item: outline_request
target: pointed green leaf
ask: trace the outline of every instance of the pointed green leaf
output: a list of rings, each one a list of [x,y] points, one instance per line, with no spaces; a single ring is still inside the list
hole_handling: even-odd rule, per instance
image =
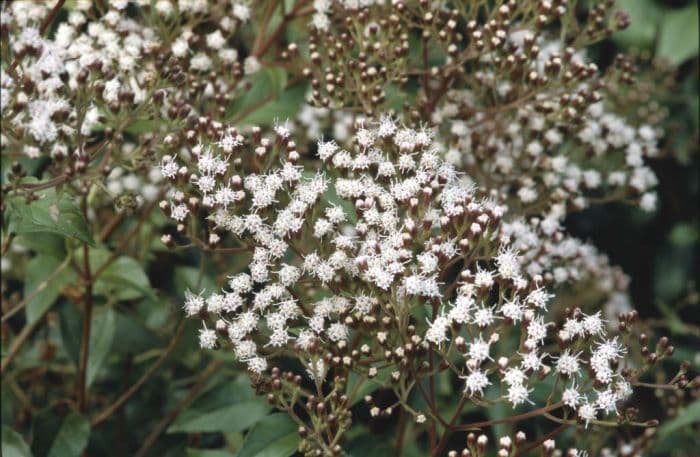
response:
[[[213,411],[197,412],[192,411],[187,414],[181,415],[176,422],[171,425],[167,432],[169,433],[186,432],[233,432],[242,431],[250,427],[265,417],[270,409],[263,401],[253,400],[234,404],[223,408],[217,409]]]
[[[31,443],[31,451],[34,457],[46,457],[49,452],[62,425],[63,419],[54,409],[50,407],[41,411],[33,417],[31,434],[32,438]]]
[[[617,32],[613,35],[613,39],[622,45],[643,48],[650,48],[653,46],[657,33],[659,22],[663,12],[654,0],[617,0],[615,4],[617,8],[629,14],[630,20],[630,25],[625,29]]]
[[[698,6],[697,2],[691,2],[691,4],[682,9],[668,12],[664,15],[660,27],[659,39],[657,44],[656,53],[657,57],[662,57],[667,59],[674,65],[678,65],[690,58],[697,57],[700,44],[699,26],[698,17]]]
[[[55,301],[59,296],[61,288],[75,280],[75,273],[68,267],[68,263],[60,260],[54,257],[40,254],[33,258],[27,263],[26,278],[24,286],[24,297],[33,297],[27,302],[26,309],[26,318],[29,323],[33,322],[41,316]]]
[[[21,235],[36,233],[54,233],[62,236],[75,238],[85,243],[93,245],[93,241],[87,224],[77,204],[67,195],[59,196],[51,193],[30,204],[26,203],[23,198],[15,197],[8,200],[9,231]]]
[[[233,453],[225,450],[219,449],[195,449],[189,448],[185,450],[186,454],[185,453],[186,457],[236,457]]]
[[[688,427],[693,424],[700,423],[700,400],[696,400],[686,408],[680,411],[678,415],[674,418],[665,423],[659,428],[658,433],[659,437],[663,438],[668,436],[682,428]]]
[[[261,107],[272,100],[276,99],[287,85],[287,74],[282,68],[262,68],[253,78],[252,86],[244,93],[240,96],[235,98],[231,104],[227,107],[226,116],[229,118],[233,117],[237,123],[250,114],[259,107]]]
[[[47,457],[72,457],[79,456],[87,445],[90,432],[90,426],[88,420],[83,416],[75,412],[70,414],[64,419]]]
[[[253,427],[247,435],[242,447],[236,457],[287,457],[291,455],[296,451],[300,439],[298,434],[296,424],[285,414],[281,413],[277,413],[268,416]]]
[[[116,318],[113,310],[110,309],[93,316],[90,337],[90,350],[88,360],[86,380],[88,388],[94,380],[110,351],[114,339]]]
[[[65,300],[61,300],[57,306],[58,311],[59,325],[62,345],[68,355],[77,367],[79,359],[79,353],[82,325],[82,315],[76,307],[74,303]]]
[[[108,296],[112,295],[121,300],[130,300],[147,296],[152,299],[155,299],[148,277],[140,264],[135,259],[126,256],[122,256],[112,261],[109,265],[98,277],[94,287],[94,294]],[[102,266],[107,262],[111,255],[111,252],[105,249],[94,249],[90,251],[91,271],[94,273],[100,270]]]
[[[1,437],[1,455],[4,457],[31,457],[32,455],[27,445],[20,434],[6,426],[2,426]]]
[[[304,102],[307,89],[307,85],[301,83],[280,92],[277,97],[273,98],[249,114],[236,121],[238,125],[270,125],[277,119],[281,121],[295,118]]]

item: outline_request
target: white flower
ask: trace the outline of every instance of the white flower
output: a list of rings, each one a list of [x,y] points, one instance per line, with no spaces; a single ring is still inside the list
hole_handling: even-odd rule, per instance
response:
[[[528,338],[536,342],[542,342],[546,337],[547,333],[547,329],[546,325],[542,316],[538,316],[528,324],[527,328]]]
[[[476,274],[474,279],[474,283],[477,287],[481,287],[488,288],[492,286],[493,282],[493,276],[490,271],[482,270],[478,270]]]
[[[330,158],[339,150],[339,146],[337,145],[335,141],[331,141],[325,142],[323,140],[319,140],[317,150],[318,148],[318,154],[321,159],[325,162]]]
[[[583,397],[579,392],[574,383],[569,388],[565,389],[562,394],[562,402],[566,405],[572,408],[576,408],[579,403]]]
[[[538,288],[529,293],[525,301],[526,303],[531,304],[537,307],[542,309],[546,309],[547,303],[552,296],[546,292],[543,288]]]
[[[496,264],[498,267],[498,271],[500,276],[505,279],[512,279],[520,275],[520,265],[517,252],[509,247],[507,248],[501,248],[495,258]]]
[[[523,384],[527,378],[524,372],[520,369],[511,367],[506,370],[503,376],[503,380],[506,384],[510,386],[518,384]]]
[[[468,354],[469,358],[479,363],[487,359],[492,360],[489,354],[490,343],[484,342],[480,335],[477,340],[475,340],[469,344],[469,349]]]
[[[443,316],[438,316],[433,322],[429,322],[429,328],[426,333],[425,338],[426,340],[435,344],[439,346],[444,342],[448,341],[447,332],[450,325],[450,321],[447,317]]]
[[[323,381],[326,376],[326,369],[324,361],[321,357],[315,363],[311,362],[308,369],[306,370],[312,380]]]
[[[232,9],[233,15],[237,18],[242,22],[247,22],[250,18],[250,9],[248,5],[236,0],[232,0]]]
[[[207,329],[205,325],[205,327],[199,331],[199,343],[201,348],[206,349],[213,349],[216,345],[217,337],[216,339],[216,334],[215,330]]]
[[[595,403],[596,407],[605,412],[615,412],[617,415],[617,409],[616,404],[620,399],[617,393],[610,389],[607,389],[601,392],[598,392],[597,398]]]
[[[597,408],[593,405],[586,401],[578,408],[577,412],[579,417],[586,422],[586,426],[588,426],[589,422],[596,419],[597,413]]]
[[[244,71],[246,75],[251,75],[256,73],[260,70],[261,66],[259,61],[256,57],[251,55],[246,58],[243,65]]]
[[[515,299],[506,301],[501,305],[500,312],[506,318],[510,319],[514,322],[518,322],[522,319],[523,313],[523,306],[516,297]]]
[[[509,402],[511,402],[512,406],[514,407],[525,402],[533,403],[529,399],[529,393],[533,390],[528,388],[522,384],[515,384],[509,386],[506,397]]]
[[[604,321],[601,317],[601,312],[599,311],[594,314],[590,315],[586,315],[583,321],[583,326],[586,332],[590,335],[598,336],[604,334],[605,330],[603,325]]]
[[[312,22],[313,27],[319,30],[323,31],[327,31],[330,26],[330,21],[328,15],[322,12],[317,12],[313,14],[311,24]]]
[[[542,360],[547,354],[539,354],[535,351],[532,351],[525,354],[521,354],[522,358],[521,366],[524,370],[537,371],[544,366]]]
[[[560,355],[557,361],[556,366],[556,370],[557,372],[566,376],[569,376],[578,374],[580,370],[578,358],[579,354],[571,354],[569,348]]]
[[[171,218],[179,222],[181,222],[186,218],[189,213],[188,207],[184,204],[180,204],[176,205],[173,203],[171,203]]]
[[[248,366],[248,369],[254,373],[259,375],[267,369],[267,359],[257,356],[249,359],[246,362]]]
[[[495,321],[496,317],[493,312],[493,308],[483,307],[479,307],[474,313],[472,317],[472,323],[482,328],[491,325]]]
[[[330,325],[326,333],[331,341],[336,342],[343,340],[347,340],[349,335],[348,327],[343,324],[337,322]]]
[[[483,396],[483,389],[491,384],[487,376],[484,371],[479,370],[475,370],[465,377],[461,378],[465,380],[465,387],[464,392],[470,395],[474,395],[476,392]]]
[[[213,32],[206,35],[206,41],[207,45],[213,49],[221,49],[225,45],[226,41],[223,35],[219,29],[218,29]]]
[[[657,206],[657,194],[654,192],[648,192],[643,194],[640,200],[640,208],[647,212],[652,212],[656,210]]]
[[[203,297],[199,294],[192,294],[188,289],[185,293],[185,302],[184,307],[186,315],[190,317],[199,313],[204,306],[205,302]]]

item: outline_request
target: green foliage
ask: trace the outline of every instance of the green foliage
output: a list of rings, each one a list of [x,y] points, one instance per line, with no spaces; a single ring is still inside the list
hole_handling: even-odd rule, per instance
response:
[[[26,281],[24,285],[24,293],[25,297],[34,296],[26,305],[26,316],[28,322],[33,322],[39,318],[56,300],[60,294],[61,288],[72,282],[76,279],[75,273],[68,268],[68,262],[60,260],[52,256],[39,254],[28,262],[27,269]]]
[[[63,301],[59,304],[58,311],[59,330],[62,347],[70,359],[76,367],[78,364],[82,325],[82,315],[77,308],[75,304],[66,301]]]
[[[676,66],[697,55],[700,41],[698,21],[698,2],[692,1],[685,7],[678,9],[671,9],[654,0],[616,0],[616,6],[629,14],[631,22],[629,28],[616,32],[614,39],[622,46],[654,50],[657,57],[667,59],[672,65]]]
[[[656,55],[665,58],[674,65],[678,65],[690,58],[697,55],[700,44],[699,26],[698,19],[698,6],[697,2],[691,2],[688,6],[682,9],[666,12],[661,20],[658,42],[656,48]]]
[[[3,457],[31,457],[31,453],[27,445],[20,434],[8,427],[3,425],[2,428],[1,434],[2,445],[1,452]]]
[[[225,450],[209,449],[186,449],[186,457],[235,457],[235,454]]]
[[[195,415],[183,413],[173,425],[168,429],[168,433],[186,432],[190,433],[195,432],[237,432],[244,431],[267,415],[269,408],[263,401],[257,400],[251,400],[238,403],[234,403],[216,410],[200,413]]]
[[[88,442],[90,431],[90,426],[87,419],[83,416],[77,413],[71,413],[63,419],[46,455],[48,457],[73,457],[81,454]]]
[[[632,46],[644,48],[651,48],[655,41],[663,10],[655,0],[617,0],[615,3],[617,8],[626,12],[630,15],[630,25],[627,29],[617,32],[614,37],[616,41],[627,46]]]
[[[286,119],[295,117],[304,101],[307,89],[307,84],[301,82],[283,90],[275,97],[260,106],[261,107],[241,118],[238,122],[239,125],[269,125],[273,123],[275,119],[282,121]]]
[[[111,261],[112,252],[104,249],[91,249],[89,254],[91,271],[94,273],[100,271],[107,262],[112,261],[97,279],[94,289],[95,294],[114,298],[120,300],[130,300],[146,296],[154,300],[155,296],[148,278],[140,264],[133,257],[121,256]]]
[[[8,208],[6,212],[8,220],[8,231],[20,235],[48,233],[53,233],[66,237],[70,237],[91,245],[93,241],[88,226],[76,202],[67,195],[57,195],[49,192],[42,198],[29,204],[25,203],[22,197],[12,197],[7,202]]]
[[[116,327],[116,319],[115,314],[110,308],[94,315],[92,319],[90,342],[90,355],[88,359],[87,374],[86,381],[88,388],[92,383],[103,365],[110,352],[114,338]]]
[[[700,422],[700,401],[697,400],[680,412],[678,416],[663,424],[658,430],[659,436],[663,439],[682,429],[688,429],[689,426]]]
[[[297,448],[299,441],[299,436],[297,432],[297,428],[293,421],[285,414],[281,413],[276,413],[268,416],[253,427],[247,435],[242,447],[235,457],[287,457],[293,454]]]
[[[288,88],[287,72],[282,69],[278,68],[264,68],[258,72],[252,86],[228,106],[226,114],[235,124],[243,125],[256,124],[270,125],[276,119],[283,120],[294,115],[303,101],[305,87],[302,83]]]

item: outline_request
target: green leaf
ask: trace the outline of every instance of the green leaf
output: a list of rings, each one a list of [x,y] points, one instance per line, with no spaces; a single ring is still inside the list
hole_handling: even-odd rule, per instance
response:
[[[680,429],[700,422],[700,400],[697,400],[679,413],[676,417],[665,423],[659,428],[658,433],[659,437],[663,438]]]
[[[166,433],[189,432],[235,432],[242,431],[250,427],[265,417],[270,409],[264,402],[254,400],[234,404],[227,407],[207,412],[202,412],[186,414],[181,415],[170,427]]]
[[[83,416],[77,413],[73,412],[65,418],[58,432],[47,457],[72,457],[79,456],[87,445],[90,432],[90,426],[88,420]]]
[[[137,119],[126,128],[125,131],[130,134],[135,135],[139,135],[144,133],[151,132],[157,130],[160,124],[160,121],[156,119],[140,118],[142,119]]]
[[[248,115],[237,121],[238,125],[269,125],[273,123],[275,119],[283,120],[295,118],[304,102],[307,89],[306,85],[301,83],[281,92],[279,96],[269,101]]]
[[[654,0],[617,0],[616,5],[619,9],[628,13],[630,18],[630,24],[628,28],[617,32],[613,35],[613,39],[620,44],[627,46],[632,46],[642,48],[651,48],[655,41],[660,20],[663,15],[663,11]]]
[[[683,9],[667,12],[663,17],[660,27],[659,38],[656,49],[656,56],[665,58],[674,65],[678,65],[690,58],[698,55],[700,35],[699,33],[698,12],[698,6],[697,2],[690,2],[692,3]]]
[[[348,444],[348,457],[383,457],[393,455],[395,454],[395,450],[391,444],[391,437],[387,436],[371,436],[371,431],[367,430],[361,435]],[[368,435],[372,437],[368,440]],[[405,451],[401,453],[405,456]]]
[[[188,448],[185,452],[186,457],[236,457],[233,453],[225,450],[217,449],[196,449]]]
[[[19,235],[23,235],[35,233],[54,233],[66,237],[75,238],[85,243],[93,245],[93,240],[86,222],[76,203],[66,195],[58,196],[50,194],[28,205],[22,197],[13,197],[8,200],[9,231]]]
[[[203,290],[209,292],[214,291],[218,288],[212,277],[206,274],[202,276],[201,284],[198,284],[198,280],[200,275],[199,268],[187,266],[180,266],[175,268],[174,278],[176,287],[180,290],[189,289],[197,293]]]
[[[31,443],[31,450],[34,457],[46,457],[48,454],[54,442],[63,420],[52,408],[47,408],[35,415],[32,422],[32,427],[31,434],[32,438]]]
[[[376,376],[370,379],[366,379],[357,375],[356,373],[350,372],[348,379],[348,385],[351,386],[349,390],[354,390],[357,382],[361,382],[362,384],[357,390],[351,405],[352,406],[359,402],[367,395],[377,390],[386,386],[390,376],[390,370],[387,368],[379,368]]]
[[[79,353],[82,325],[82,315],[73,303],[63,300],[59,302],[58,309],[59,326],[61,337],[62,345],[69,357],[77,367],[79,359]]]
[[[36,321],[55,301],[59,296],[61,288],[75,280],[75,273],[68,266],[68,264],[54,257],[40,254],[31,259],[27,264],[26,277],[24,285],[24,297],[28,297],[32,295],[26,306],[26,318],[29,323]],[[52,279],[47,283],[47,279],[54,274]]]
[[[287,74],[282,68],[262,68],[255,76],[251,88],[241,96],[236,98],[232,102],[227,108],[226,115],[228,118],[233,117],[237,117],[236,122],[240,121],[247,116],[246,113],[252,112],[255,108],[278,97],[287,84]]]
[[[115,311],[115,331],[114,340],[119,341],[128,341],[129,345],[124,345],[118,344],[113,346],[111,350],[114,354],[120,355],[133,354],[138,354],[162,345],[163,343],[159,337],[132,314],[128,314]]]
[[[1,455],[4,457],[31,457],[32,455],[27,445],[20,434],[6,426],[2,426],[1,435]]]
[[[689,223],[679,223],[674,226],[669,235],[669,240],[673,245],[686,247],[691,246],[697,242],[700,238],[700,232],[697,226]]]
[[[687,334],[688,332],[685,324],[681,318],[678,315],[672,308],[663,302],[659,301],[656,305],[657,309],[661,312],[665,319],[665,325],[670,329],[673,334]]]
[[[2,423],[10,423],[15,420],[15,415],[19,405],[19,402],[15,394],[7,383],[4,382],[0,384],[0,397],[2,400],[0,403],[0,414]]]
[[[113,310],[110,309],[93,316],[91,328],[89,345],[90,349],[87,368],[86,379],[88,388],[94,380],[110,351],[114,339],[116,318]]]
[[[34,177],[38,169],[42,167],[46,162],[51,160],[47,157],[36,159],[32,159],[24,155],[18,157],[14,155],[11,158],[10,155],[3,154],[0,158],[0,183],[5,184],[8,176],[11,171],[11,165],[14,161],[19,162],[23,170],[27,172],[27,177],[20,179],[24,183],[30,182],[35,183],[41,182],[36,178]]]
[[[120,300],[130,300],[147,296],[155,301],[155,296],[152,290],[148,277],[140,264],[131,257],[121,256],[113,261],[97,279],[94,288],[95,295],[113,296]],[[110,251],[103,249],[94,249],[90,251],[90,256],[91,272],[97,272],[106,263],[111,255]]]
[[[686,292],[692,279],[691,271],[694,260],[693,250],[685,247],[664,243],[662,251],[658,254],[654,260],[654,289],[656,298],[668,302],[673,302]]]
[[[89,352],[86,379],[86,384],[90,386],[110,353],[116,332],[117,319],[114,310],[108,309],[101,312],[95,313],[92,317],[90,332]],[[82,336],[83,316],[72,303],[65,302],[60,305],[58,314],[61,339],[66,352],[77,366],[79,360],[79,354]]]
[[[46,233],[41,236],[30,235],[18,238],[18,240],[22,245],[38,254],[54,257],[58,259],[64,259],[67,254],[64,237],[59,236],[59,235]]]
[[[287,457],[291,455],[296,451],[300,439],[298,434],[296,424],[285,414],[281,413],[277,413],[268,416],[253,427],[247,435],[242,447],[235,457]]]

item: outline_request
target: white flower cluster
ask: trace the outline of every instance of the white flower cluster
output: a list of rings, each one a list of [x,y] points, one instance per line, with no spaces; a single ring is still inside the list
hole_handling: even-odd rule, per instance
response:
[[[230,165],[243,149],[243,141],[237,141],[228,158],[220,151],[225,141],[193,147],[191,153],[195,162],[193,173],[183,170],[170,155],[164,158],[160,168],[164,177],[175,180],[179,174],[189,175],[189,183],[219,231],[226,231],[252,249],[252,258],[243,282],[238,275],[231,283],[232,292],[212,295],[205,300],[190,294],[185,307],[191,316],[206,308],[209,313],[220,314],[222,320],[216,327],[225,326],[236,349],[256,329],[260,318],[265,318],[265,327],[271,332],[265,345],[282,346],[290,339],[288,320],[303,317],[290,292],[300,280],[314,280],[323,285],[354,277],[367,293],[351,301],[341,295],[320,300],[304,315],[313,334],[336,342],[347,339],[348,330],[340,317],[353,310],[364,316],[370,311],[373,292],[396,289],[398,297],[439,297],[438,264],[454,257],[459,251],[453,239],[426,239],[417,255],[411,243],[411,232],[423,232],[437,226],[449,215],[482,214],[469,228],[476,235],[481,234],[505,210],[494,202],[475,200],[472,189],[461,186],[453,169],[441,162],[430,148],[430,138],[425,132],[386,127],[394,122],[387,118],[377,129],[360,127],[358,131],[358,149],[352,154],[331,142],[319,142],[318,152],[328,163],[327,171],[340,174],[333,187],[339,197],[355,205],[356,214],[348,214],[340,204],[321,205],[321,198],[330,185],[323,173],[304,178],[299,167],[288,160],[264,173],[232,174]],[[172,218],[181,223],[189,216],[192,201],[182,191],[175,191],[168,206]],[[285,259],[297,243],[296,238],[305,236],[305,225],[320,249],[298,254],[297,265],[288,264]],[[374,142],[392,141],[395,149],[402,149],[397,165],[395,158],[375,147]],[[255,155],[265,157],[272,142],[263,139],[255,149]],[[309,331],[302,331],[297,337],[301,345],[309,341]],[[240,136],[231,129],[224,129],[223,138]],[[253,284],[264,284],[261,290],[253,289]],[[378,170],[379,180],[373,176],[372,169]],[[234,280],[246,286],[233,287]],[[263,366],[256,358],[253,367]]]
[[[517,276],[505,278],[501,267],[492,271],[485,270],[473,275],[461,275],[466,279],[459,289],[455,302],[443,306],[440,315],[431,321],[425,339],[439,347],[453,339],[457,346],[466,344],[461,328],[466,328],[471,340],[463,351],[466,361],[464,394],[486,396],[485,390],[496,377],[500,379],[505,399],[515,407],[525,402],[532,402],[530,395],[535,385],[552,371],[564,379],[572,379],[572,385],[560,393],[562,402],[576,411],[581,419],[587,422],[594,420],[601,413],[605,414],[617,412],[616,405],[631,393],[631,387],[614,368],[627,351],[616,338],[606,339],[606,328],[599,312],[567,319],[558,332],[558,338],[568,347],[560,353],[553,352],[547,343],[551,338],[555,323],[546,321],[547,302],[552,297],[540,288],[532,289],[526,294]],[[514,350],[514,355],[498,357],[495,361],[490,353],[492,346],[500,340],[505,330],[513,326],[520,327],[520,343]],[[500,306],[488,306],[488,298],[496,286],[501,292]],[[587,382],[576,383],[577,379],[584,381],[588,378],[585,366],[589,368],[598,390],[583,387]],[[592,338],[598,341],[594,347],[588,340]],[[575,352],[570,347],[581,348]]]
[[[529,78],[536,81],[551,73],[552,68],[558,68],[556,75],[564,80],[562,84],[550,84],[533,90],[517,108],[492,116],[485,109],[466,121],[461,113],[482,104],[481,97],[491,98],[493,91],[481,88],[449,90],[445,101],[431,116],[436,125],[445,125],[446,133],[452,136],[445,159],[457,166],[476,171],[472,174],[479,183],[482,175],[532,213],[561,218],[567,211],[547,211],[558,202],[565,202],[575,209],[581,209],[598,200],[608,198],[632,200],[647,212],[656,209],[656,195],[653,190],[658,180],[645,160],[657,156],[659,136],[655,128],[645,123],[631,125],[629,121],[613,112],[614,107],[603,88],[596,90],[595,78],[602,78],[594,64],[587,63],[583,55],[574,53],[572,49],[561,49],[558,41],[548,41],[522,30],[511,34],[513,56],[527,54],[522,45],[524,33],[541,48],[531,63]],[[513,96],[510,92],[515,89],[503,74],[504,80],[490,80],[485,87],[494,87],[505,104]]]
[[[237,357],[258,374],[267,368],[266,348],[310,350],[315,340],[331,346],[345,345],[353,332],[369,344],[399,344],[396,329],[364,334],[356,325],[418,317],[426,304],[434,304],[423,334],[414,335],[412,343],[447,357],[452,349],[463,346],[465,395],[489,397],[487,389],[497,378],[503,384],[504,398],[515,407],[529,401],[534,384],[552,371],[573,384],[558,394],[585,421],[593,420],[601,413],[615,412],[615,405],[626,396],[630,388],[613,368],[625,350],[614,340],[605,339],[606,329],[599,312],[568,319],[556,334],[556,323],[545,321],[551,294],[541,286],[545,272],[564,282],[571,277],[557,273],[554,264],[571,262],[573,271],[590,261],[584,244],[568,238],[552,236],[559,223],[504,221],[506,207],[489,198],[480,198],[474,186],[466,185],[454,169],[440,159],[429,132],[402,127],[387,115],[374,124],[359,123],[349,151],[332,141],[318,141],[317,153],[324,165],[321,172],[309,174],[293,163],[297,151],[286,151],[278,165],[255,172],[246,168],[283,152],[277,147],[288,140],[289,133],[279,125],[276,141],[259,137],[250,144],[235,130],[221,125],[218,135],[224,139],[194,146],[191,165],[180,165],[173,156],[163,159],[162,174],[177,184],[177,176],[187,176],[188,182],[172,194],[170,215],[178,223],[198,212],[212,221],[217,242],[223,235],[249,250],[248,270],[231,276],[227,289],[204,296],[188,293],[184,306],[188,315],[209,315],[220,333],[226,335]],[[204,328],[200,340],[205,349],[214,346],[213,331]],[[556,336],[566,346],[562,351],[552,350],[548,342]],[[599,390],[592,391],[584,367],[588,366]],[[455,297],[447,284],[459,281]],[[229,200],[215,197],[221,193],[233,195]],[[315,371],[314,359],[305,363]],[[328,202],[331,193],[341,200]],[[232,145],[225,153],[221,145]]]
[[[311,22],[312,27],[320,31],[328,31],[331,25],[331,11],[334,5],[341,10],[350,14],[360,9],[369,7],[375,4],[384,4],[384,0],[342,0],[335,2],[331,0],[314,0],[313,3],[314,13]]]
[[[133,92],[133,102],[140,103],[146,100],[146,86],[153,80],[155,71],[152,65],[140,65],[142,55],[158,47],[158,37],[154,30],[134,21],[115,8],[96,21],[89,21],[86,15],[78,9],[71,11],[67,21],[59,23],[53,38],[46,38],[39,33],[39,25],[48,12],[47,5],[40,2],[13,2],[3,12],[4,20],[22,30],[11,42],[13,54],[23,61],[10,73],[3,69],[2,78],[2,112],[14,126],[24,128],[37,144],[54,143],[49,151],[54,154],[68,147],[59,138],[72,137],[76,131],[88,136],[97,125],[102,114],[93,102],[87,108],[74,106],[76,95],[90,70],[97,68],[106,73],[111,73],[112,77],[103,82],[102,97],[106,103],[118,101],[121,91]],[[26,108],[9,115],[12,105]],[[32,158],[31,149],[24,151]],[[28,81],[32,86],[27,93]]]

